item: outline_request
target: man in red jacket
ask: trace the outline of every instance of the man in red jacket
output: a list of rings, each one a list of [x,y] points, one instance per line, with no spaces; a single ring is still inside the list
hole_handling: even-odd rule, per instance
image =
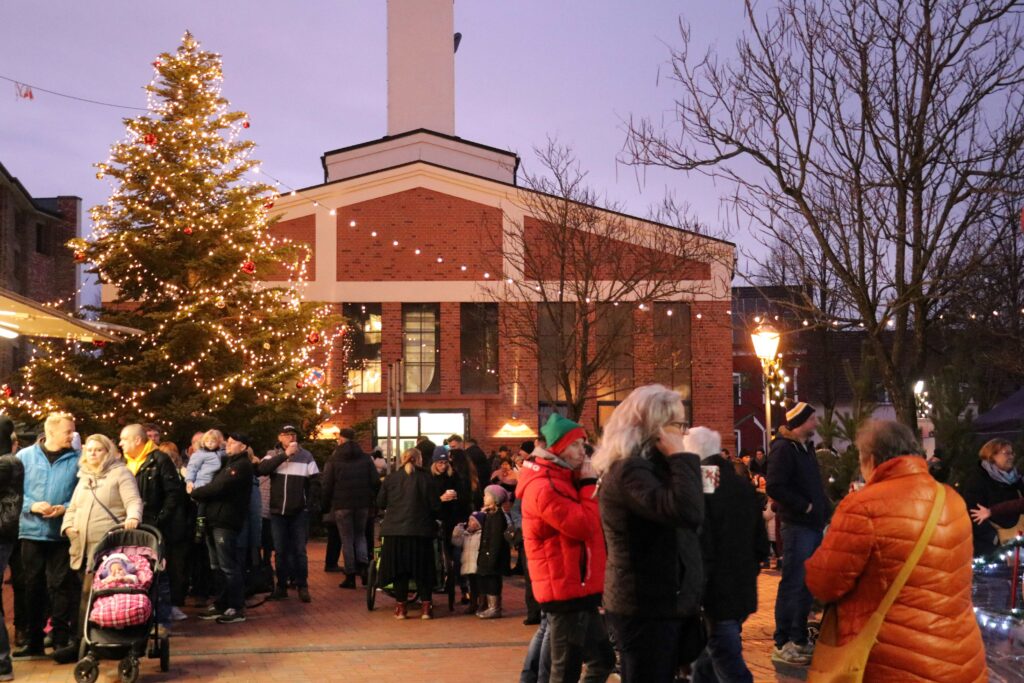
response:
[[[596,497],[596,475],[584,450],[585,433],[581,425],[554,413],[541,430],[548,446],[534,450],[532,459],[524,463],[515,494],[522,500],[524,546],[528,559],[534,595],[547,615],[551,655],[550,682],[578,681],[584,662],[588,670],[584,682],[604,682],[614,666],[614,655],[598,610],[603,592],[606,553]]]

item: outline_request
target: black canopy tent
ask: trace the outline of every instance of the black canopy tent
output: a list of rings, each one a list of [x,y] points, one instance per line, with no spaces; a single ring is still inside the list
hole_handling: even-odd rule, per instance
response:
[[[1021,389],[997,404],[988,411],[978,416],[974,421],[972,427],[977,436],[983,440],[995,438],[1002,438],[1014,441],[1019,440],[1024,434],[1024,389]]]

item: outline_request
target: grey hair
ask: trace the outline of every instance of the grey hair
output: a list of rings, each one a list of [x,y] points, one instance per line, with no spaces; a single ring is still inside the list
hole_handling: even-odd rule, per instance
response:
[[[143,444],[149,439],[145,429],[141,424],[135,423],[124,426],[122,430],[121,434],[139,438]]]
[[[876,420],[872,419],[864,423],[858,430],[856,437],[856,443],[861,463],[868,463],[872,458],[875,467],[891,459],[906,455],[914,455],[923,457],[921,447],[910,428],[898,422],[889,420]]]
[[[651,384],[634,389],[622,403],[616,407],[603,432],[601,440],[593,459],[592,464],[599,473],[604,473],[617,461],[631,456],[647,442],[657,435],[660,430],[673,420],[681,403],[682,398],[680,394],[660,384]]]
[[[686,452],[697,454],[703,460],[712,456],[720,454],[722,450],[721,441],[721,436],[718,432],[705,427],[695,427],[688,430],[684,438],[684,448]]]

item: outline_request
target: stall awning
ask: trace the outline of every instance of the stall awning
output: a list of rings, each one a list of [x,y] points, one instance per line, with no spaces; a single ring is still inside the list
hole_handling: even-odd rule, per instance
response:
[[[56,309],[45,307],[32,300],[0,287],[0,338],[14,339],[18,336],[35,337],[46,337],[88,342],[118,342],[122,340],[114,333],[127,334],[142,334],[140,330],[106,323],[77,319]]]

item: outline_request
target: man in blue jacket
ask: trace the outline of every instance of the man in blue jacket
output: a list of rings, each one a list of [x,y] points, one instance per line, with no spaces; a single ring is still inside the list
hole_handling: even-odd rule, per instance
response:
[[[811,406],[801,401],[786,413],[786,424],[780,428],[776,439],[772,442],[767,464],[767,494],[778,503],[782,522],[783,556],[782,576],[776,598],[773,660],[794,665],[809,664],[813,649],[807,638],[807,619],[814,601],[805,583],[804,563],[820,545],[829,507],[821,477],[816,454],[805,444],[817,428],[817,419]]]
[[[73,418],[66,414],[54,413],[47,417],[44,426],[44,439],[16,454],[24,469],[24,496],[19,524],[22,569],[30,608],[28,643],[13,653],[14,658],[43,654],[46,594],[49,598],[53,642],[56,652],[67,646],[76,624],[80,589],[76,574],[70,569],[69,541],[60,534],[62,519],[77,482],[79,452],[71,447],[75,426]]]

